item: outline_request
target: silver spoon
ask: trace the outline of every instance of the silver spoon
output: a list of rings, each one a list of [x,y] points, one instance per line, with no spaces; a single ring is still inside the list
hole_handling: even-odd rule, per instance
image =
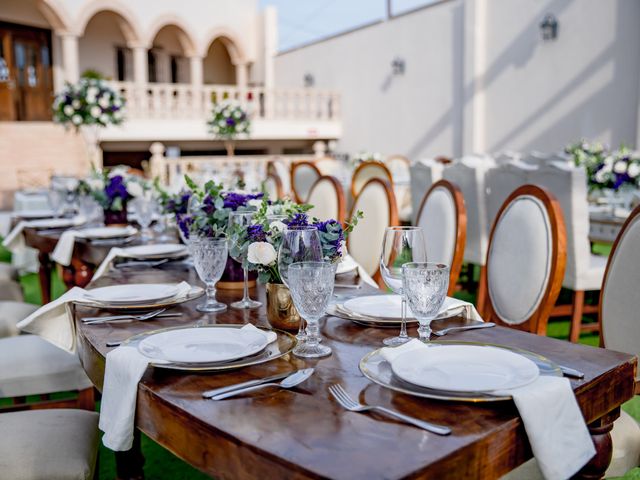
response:
[[[250,387],[239,389],[213,396],[211,399],[216,400],[220,400],[261,389],[267,387],[275,387],[287,389],[292,388],[306,381],[314,372],[314,368],[306,368],[298,371],[290,375],[280,382],[267,383]]]
[[[471,325],[455,327],[451,327],[436,331],[433,331],[433,334],[437,336],[443,336],[451,332],[458,331],[463,331],[476,329],[480,329],[494,327],[496,323],[490,322],[480,323],[475,325]]]

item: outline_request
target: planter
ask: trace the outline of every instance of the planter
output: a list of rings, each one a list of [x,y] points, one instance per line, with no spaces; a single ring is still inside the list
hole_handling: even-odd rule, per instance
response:
[[[225,269],[220,280],[216,285],[216,288],[223,290],[243,289],[244,279],[242,265],[230,257],[228,257]],[[248,287],[252,288],[256,286],[257,273],[249,271],[248,278]]]
[[[105,210],[103,211],[104,215],[104,225],[120,225],[124,226],[128,224],[127,213],[127,207],[125,202],[121,211]]]
[[[266,296],[267,318],[269,323],[273,328],[293,332],[297,332],[299,328],[301,319],[293,302],[289,289],[283,284],[266,283]]]

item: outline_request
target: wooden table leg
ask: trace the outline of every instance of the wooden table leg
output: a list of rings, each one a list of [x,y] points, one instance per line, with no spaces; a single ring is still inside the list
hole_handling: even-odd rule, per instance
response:
[[[135,428],[134,433],[133,445],[129,451],[115,452],[116,470],[117,480],[140,480],[144,479],[144,473],[143,468],[145,460],[141,450],[141,434],[139,430]]]
[[[63,280],[67,288],[70,289],[76,286],[83,288],[90,282],[93,274],[93,267],[79,259],[73,258],[70,265],[63,268]]]
[[[619,407],[614,410],[595,422],[588,426],[596,448],[596,454],[591,460],[574,478],[587,480],[602,479],[611,461],[613,452],[611,436],[610,433],[613,427],[613,422],[619,417],[620,411]]]
[[[51,300],[51,279],[52,263],[50,259],[48,254],[43,252],[39,252],[38,257],[40,265],[39,270],[39,280],[41,291],[42,299],[42,303],[45,304],[49,303]]]

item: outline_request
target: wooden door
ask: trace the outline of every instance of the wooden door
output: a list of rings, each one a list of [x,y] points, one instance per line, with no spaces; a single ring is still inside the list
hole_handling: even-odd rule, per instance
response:
[[[12,34],[15,90],[18,120],[51,120],[51,104],[53,96],[52,85],[51,52],[46,32],[34,31],[17,31]]]
[[[10,32],[0,29],[0,121],[12,121],[17,119],[13,92],[14,92],[15,83],[11,75],[11,71],[10,67],[12,63],[11,41]]]

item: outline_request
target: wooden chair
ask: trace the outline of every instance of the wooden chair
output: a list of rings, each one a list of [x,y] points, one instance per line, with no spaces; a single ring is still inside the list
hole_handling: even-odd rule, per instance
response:
[[[392,188],[393,184],[393,177],[390,171],[383,163],[375,161],[365,161],[358,165],[352,175],[351,186],[351,193],[353,200],[357,197],[366,184],[370,179],[377,178],[387,181]]]
[[[324,176],[333,175],[335,176],[336,172],[343,168],[343,164],[334,158],[330,157],[324,157],[316,159],[313,163],[322,174]]]
[[[320,170],[316,167],[314,163],[306,161],[292,163],[291,172],[291,185],[294,196],[294,200],[298,203],[304,202],[308,196],[310,190],[315,181],[322,176]]]
[[[438,181],[442,179],[443,165],[430,158],[418,161],[410,167],[410,181],[412,212],[412,224],[416,226],[419,210],[425,195],[432,186]]]
[[[321,176],[312,186],[306,203],[313,205],[313,208],[308,213],[310,217],[315,217],[323,221],[330,219],[335,219],[341,223],[344,223],[346,216],[346,201],[342,186],[338,180],[332,176]]]
[[[280,199],[284,197],[284,190],[282,181],[279,175],[272,171],[267,174],[267,176],[264,182],[264,187],[271,200]]]
[[[486,265],[480,280],[486,293],[481,312],[484,320],[546,336],[547,321],[561,288],[566,259],[566,235],[562,211],[558,202],[551,194],[538,186],[525,185],[516,189],[506,200],[498,213],[490,234]]]
[[[423,229],[427,250],[427,257],[430,262],[444,263],[450,266],[450,274],[448,295],[451,296],[455,291],[463,260],[466,236],[467,215],[463,195],[459,188],[454,184],[445,180],[440,180],[434,184],[424,196],[418,211],[416,225]]]
[[[395,226],[399,224],[395,196],[389,182],[379,178],[371,178],[364,186],[355,200],[348,218],[353,218],[354,214],[359,210],[363,212],[364,218],[360,220],[357,226],[347,239],[347,246],[350,254],[364,269],[372,277],[380,283],[379,262],[385,229],[389,226]]]

